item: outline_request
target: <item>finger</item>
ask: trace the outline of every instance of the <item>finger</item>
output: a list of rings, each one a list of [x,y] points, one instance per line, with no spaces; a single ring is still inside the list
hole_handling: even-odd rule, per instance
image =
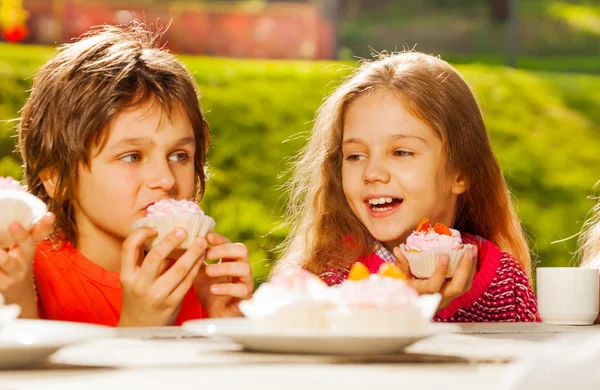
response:
[[[158,272],[159,276],[164,274],[164,273],[175,260],[168,258],[163,261],[159,267]],[[196,240],[196,245],[200,246],[201,247],[206,248],[207,244],[206,240],[202,237],[198,237]],[[185,252],[186,251],[182,250],[182,255],[178,258],[182,257]]]
[[[452,278],[445,287],[444,295],[450,298],[456,297],[462,294],[468,290],[473,277],[475,268],[473,258],[473,251],[470,249],[464,253],[459,265]]]
[[[227,243],[223,244],[220,244],[207,249],[206,258],[208,260],[215,260],[219,259],[239,261],[244,262],[248,262],[248,253],[247,249],[245,245],[240,243]]]
[[[181,283],[179,283],[171,293],[169,299],[173,302],[181,302],[185,296],[192,286],[204,261],[198,260],[193,266],[189,273],[185,277]]]
[[[23,228],[21,224],[15,222],[9,225],[9,232],[16,245],[17,253],[14,254],[19,257],[22,261],[27,263],[27,265],[31,264],[33,260],[35,254],[37,243],[31,234]]]
[[[13,278],[4,272],[0,270],[0,291],[4,292],[6,290],[12,286],[13,282]]]
[[[157,279],[155,285],[157,289],[168,292],[169,295],[173,293],[177,288],[186,278],[198,262],[203,263],[205,248],[204,240],[196,240],[196,242],[162,275]]]
[[[449,256],[443,253],[439,255],[437,264],[436,268],[434,272],[431,276],[426,282],[426,286],[425,290],[430,293],[435,293],[440,291],[445,281],[449,265]]]
[[[137,229],[125,239],[122,246],[121,263],[121,272],[122,276],[129,276],[135,274],[138,268],[138,264],[140,257],[140,251],[145,241],[157,235],[157,231],[153,228],[147,227],[142,227]]]
[[[227,238],[217,233],[213,232],[209,232],[206,237],[206,239],[209,245],[214,246],[231,243],[231,241]]]
[[[168,258],[167,258],[163,260],[159,266],[157,273],[158,276],[163,275],[164,273],[175,260]]]
[[[223,284],[216,284],[211,286],[210,289],[211,293],[215,295],[228,296],[236,298],[243,299],[251,298],[252,294],[252,290],[248,285],[241,283],[227,283]]]
[[[147,253],[139,269],[139,277],[146,282],[149,283],[155,280],[160,275],[159,270],[167,257],[172,252],[182,243],[186,236],[186,231],[182,228],[176,228],[170,232]]]
[[[0,249],[0,269],[6,273],[9,276],[13,278],[19,279],[25,274],[26,268],[24,262],[20,260],[22,257],[20,248],[17,246],[7,253],[6,251]]]
[[[35,242],[39,242],[43,240],[49,236],[52,231],[55,221],[55,216],[52,212],[47,212],[40,220],[39,222],[35,224],[31,232],[32,237]]]
[[[393,253],[396,259],[396,265],[407,278],[411,278],[412,276],[409,263],[405,256],[400,248],[401,247],[396,247],[393,249]]]
[[[243,278],[245,278],[251,275],[251,268],[249,262],[225,262],[217,264],[207,264],[206,268],[206,272],[208,276],[213,278],[225,276]]]

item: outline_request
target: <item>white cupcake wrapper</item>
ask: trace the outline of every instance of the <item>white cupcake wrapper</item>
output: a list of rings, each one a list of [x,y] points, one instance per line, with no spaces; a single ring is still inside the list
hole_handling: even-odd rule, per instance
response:
[[[424,328],[433,318],[441,300],[441,295],[437,293],[433,294],[421,295],[417,300],[413,306],[395,309],[389,308],[340,307],[329,311],[326,313],[329,324],[333,330],[355,332],[368,332],[401,333],[419,330]]]
[[[24,191],[4,190],[0,192],[0,248],[7,248],[15,243],[8,231],[10,224],[17,222],[21,224],[25,230],[30,230],[36,222],[37,222],[43,217],[47,210],[45,203],[35,196]]]
[[[330,302],[322,301],[300,301],[281,306],[267,313],[263,307],[258,307],[258,304],[247,300],[240,302],[240,309],[244,315],[257,325],[260,329],[271,330],[310,329],[324,329],[328,327],[326,312],[331,306]]]
[[[445,278],[451,278],[454,274],[460,263],[461,258],[468,249],[472,247],[472,245],[468,244],[463,245],[463,248],[454,250],[440,249],[426,250],[418,252],[410,251],[406,250],[405,245],[401,243],[400,248],[409,263],[411,272],[416,278],[425,279],[431,277],[437,266],[439,255],[443,253],[448,254],[450,258],[448,270]]]
[[[188,249],[197,237],[205,237],[208,232],[213,230],[216,224],[212,217],[205,215],[196,215],[174,214],[163,216],[148,216],[137,221],[132,226],[133,230],[143,227],[152,227],[158,230],[158,235],[146,243],[149,248],[153,248],[157,244],[168,234],[176,228],[183,228],[187,233],[186,237],[182,243],[176,249]]]

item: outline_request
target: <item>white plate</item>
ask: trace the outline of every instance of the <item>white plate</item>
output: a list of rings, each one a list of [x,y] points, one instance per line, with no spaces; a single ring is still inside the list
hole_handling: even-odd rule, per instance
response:
[[[110,338],[115,336],[114,328],[97,325],[60,321],[17,319],[0,328],[0,369],[8,369],[30,367],[40,364],[49,356],[63,346],[83,341],[101,338]]]
[[[309,330],[303,331],[293,330],[271,331],[260,329],[247,319],[242,318],[234,319],[209,319],[188,321],[183,324],[183,328],[187,331],[213,338],[232,341],[241,345],[248,350],[266,352],[289,353],[327,354],[338,355],[367,355],[396,353],[401,351],[406,347],[417,341],[433,335],[443,333],[460,332],[460,327],[454,324],[440,323],[430,323],[423,331],[413,332],[401,332],[389,334],[371,333],[342,333],[329,330]]]

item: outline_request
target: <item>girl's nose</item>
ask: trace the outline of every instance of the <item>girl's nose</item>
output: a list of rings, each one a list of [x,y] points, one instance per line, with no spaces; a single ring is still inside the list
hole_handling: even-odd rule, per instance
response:
[[[367,161],[367,163],[363,172],[363,181],[365,184],[378,181],[383,182],[388,182],[390,178],[389,170],[388,170],[384,160],[375,156],[371,156]]]

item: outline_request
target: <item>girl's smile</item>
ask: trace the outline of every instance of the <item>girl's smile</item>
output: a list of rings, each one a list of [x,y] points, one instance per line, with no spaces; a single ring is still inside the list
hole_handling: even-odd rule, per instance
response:
[[[412,114],[405,106],[400,97],[385,89],[377,89],[359,97],[349,105],[344,120],[342,147],[342,185],[347,202],[354,213],[375,239],[381,242],[389,249],[403,243],[422,218],[427,217],[450,226],[453,222],[458,195],[467,187],[448,172],[442,142],[433,129]]]
[[[390,216],[396,213],[400,207],[403,202],[403,199],[390,195],[370,195],[365,198],[365,205],[370,215],[374,218],[385,218]]]

